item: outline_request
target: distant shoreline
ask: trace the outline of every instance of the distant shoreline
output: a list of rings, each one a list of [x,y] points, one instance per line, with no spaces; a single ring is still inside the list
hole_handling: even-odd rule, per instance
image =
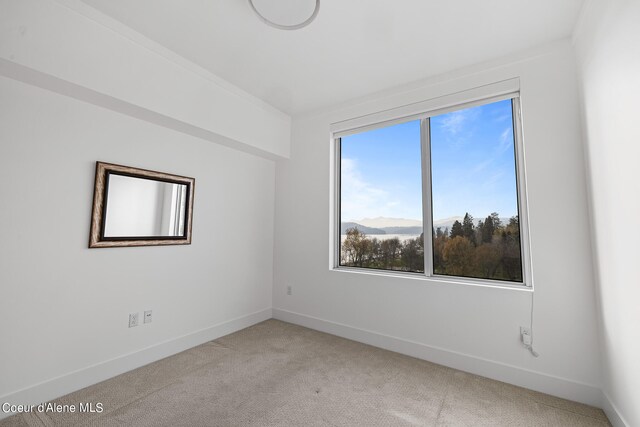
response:
[[[388,240],[394,238],[398,238],[402,242],[409,240],[419,238],[420,234],[369,234],[365,236],[370,239],[375,238],[379,240]],[[343,244],[347,236],[343,233],[341,236],[341,241]]]

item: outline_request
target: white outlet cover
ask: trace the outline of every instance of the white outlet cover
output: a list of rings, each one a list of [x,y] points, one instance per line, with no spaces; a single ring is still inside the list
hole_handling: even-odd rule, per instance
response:
[[[150,310],[144,312],[144,323],[151,323],[152,321],[152,311]]]
[[[129,328],[133,327],[138,326],[138,313],[133,313],[129,315]]]

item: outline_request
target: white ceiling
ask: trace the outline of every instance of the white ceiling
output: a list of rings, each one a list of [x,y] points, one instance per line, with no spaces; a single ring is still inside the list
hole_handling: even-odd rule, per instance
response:
[[[323,0],[316,20],[310,26],[294,31],[283,31],[268,26],[259,20],[246,0],[82,0],[88,4],[255,96],[292,115],[328,106],[455,69],[492,59],[570,36],[584,0]]]

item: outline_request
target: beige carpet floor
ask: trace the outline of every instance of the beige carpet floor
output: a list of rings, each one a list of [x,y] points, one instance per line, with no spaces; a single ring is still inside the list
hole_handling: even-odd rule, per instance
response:
[[[270,320],[54,400],[57,404],[102,403],[104,410],[101,414],[73,413],[51,414],[32,413],[16,415],[0,422],[0,426],[328,426],[609,426],[606,416],[600,409],[546,395],[279,321]]]

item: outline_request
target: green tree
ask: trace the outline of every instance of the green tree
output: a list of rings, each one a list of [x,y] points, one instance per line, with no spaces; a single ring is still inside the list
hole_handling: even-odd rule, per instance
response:
[[[464,236],[464,233],[462,225],[459,221],[456,220],[453,224],[451,229],[450,238],[454,238],[459,236],[462,237]]]
[[[482,231],[482,243],[491,243],[493,238],[493,235],[495,230],[494,221],[491,215],[485,219],[485,220],[483,224]]]
[[[467,212],[464,217],[462,225],[463,235],[465,237],[475,246],[476,242],[475,227],[473,222],[474,218]]]
[[[448,234],[448,228],[443,231],[441,227],[438,227],[435,232],[433,243],[434,272],[440,274],[445,273],[444,266],[444,261],[442,257],[442,252],[446,243],[449,239]]]
[[[482,220],[478,220],[478,225],[477,223],[475,232],[476,240],[476,244],[481,244],[483,241],[483,233],[484,223]]]
[[[503,225],[499,217],[499,215],[497,212],[493,212],[490,216],[492,219],[493,225],[495,230],[501,230],[503,226]]]
[[[511,232],[512,234],[517,235],[519,236],[520,232],[519,222],[519,218],[516,214],[516,216],[511,217],[507,226],[506,227],[507,232]]]

